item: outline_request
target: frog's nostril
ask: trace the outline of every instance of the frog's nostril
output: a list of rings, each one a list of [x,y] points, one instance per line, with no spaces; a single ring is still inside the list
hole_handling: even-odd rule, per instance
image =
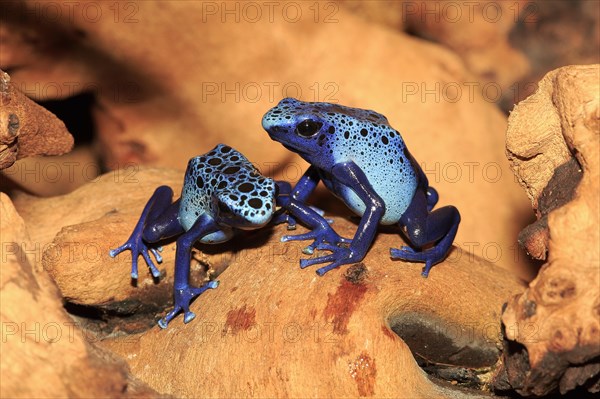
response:
[[[283,127],[278,125],[273,124],[269,124],[267,125],[263,124],[263,128],[268,132],[272,134],[284,133],[287,130]]]

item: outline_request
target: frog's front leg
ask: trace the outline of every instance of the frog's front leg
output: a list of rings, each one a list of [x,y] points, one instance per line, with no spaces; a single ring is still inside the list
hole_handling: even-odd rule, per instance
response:
[[[412,246],[419,249],[430,244],[435,243],[434,247],[420,251],[406,246],[400,249],[390,249],[391,257],[409,261],[425,262],[425,267],[422,273],[422,277],[427,277],[432,266],[442,261],[447,255],[455,238],[460,220],[460,214],[454,206],[446,206],[429,213],[429,191],[417,190],[413,199],[399,222],[400,226],[406,228],[406,234]]]
[[[307,233],[295,235],[286,235],[281,238],[282,242],[314,239],[314,242],[303,249],[303,253],[312,254],[315,248],[319,248],[324,245],[329,244],[335,245],[349,241],[340,237],[329,225],[329,221],[323,218],[323,212],[316,208],[306,205],[306,201],[320,181],[320,179],[317,168],[311,165],[287,197],[283,195],[278,198],[278,203],[286,209],[290,215],[287,220],[289,230],[295,228],[296,218],[308,227],[311,231]]]
[[[183,229],[177,220],[178,202],[171,204],[173,193],[172,189],[167,186],[160,186],[155,191],[145,206],[140,218],[131,235],[123,245],[109,251],[109,256],[114,257],[126,250],[132,250],[132,261],[131,276],[134,280],[138,278],[138,256],[142,255],[155,278],[159,277],[159,272],[149,255],[149,251],[153,253],[158,263],[162,263],[162,258],[159,253],[160,248],[150,248],[146,243],[154,243],[164,238],[168,238],[181,233]]]
[[[292,187],[290,183],[286,181],[275,181],[276,187],[276,205],[282,208],[275,212],[271,220],[270,224],[277,225],[283,223],[288,223],[288,230],[295,229],[295,219],[286,213],[285,205],[289,202],[289,198],[292,192]]]
[[[305,203],[308,199],[318,184],[320,179],[317,169],[313,166],[310,166],[297,183],[293,189],[291,189],[291,185],[286,182],[276,182],[278,189],[277,204],[287,209],[288,205],[291,201]],[[273,224],[278,224],[286,222],[288,223],[288,230],[294,230],[296,227],[296,221],[294,217],[289,214],[284,213],[275,216],[273,219]]]
[[[353,162],[346,162],[335,165],[332,170],[332,175],[337,182],[352,189],[361,200],[365,203],[366,209],[361,218],[357,231],[354,236],[349,247],[345,247],[334,245],[323,245],[319,247],[322,249],[332,250],[332,254],[312,259],[301,260],[301,267],[306,267],[315,264],[331,262],[330,264],[317,270],[317,274],[322,275],[331,270],[345,264],[356,263],[363,259],[372,243],[376,233],[380,221],[385,211],[385,205],[383,201],[375,191],[369,182],[367,177],[360,167]]]
[[[179,237],[176,242],[176,250],[174,292],[174,309],[158,322],[159,326],[164,329],[168,324],[180,311],[184,311],[184,323],[187,323],[194,319],[195,314],[189,310],[190,303],[193,298],[201,294],[208,289],[216,288],[218,285],[218,281],[211,281],[201,287],[194,287],[189,285],[189,280],[191,253],[191,249],[195,242],[207,235],[211,234],[220,230],[218,225],[208,214],[202,214],[190,229]]]

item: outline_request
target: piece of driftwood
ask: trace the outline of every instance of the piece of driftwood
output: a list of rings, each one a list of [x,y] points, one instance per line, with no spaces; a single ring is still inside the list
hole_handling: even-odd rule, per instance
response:
[[[522,395],[544,395],[557,390],[563,394],[582,386],[581,391],[600,392],[600,240],[598,227],[600,223],[598,196],[599,189],[600,65],[564,67],[549,73],[542,80],[536,93],[519,104],[510,116],[507,137],[507,152],[515,173],[529,196],[539,220],[521,234],[521,241],[531,254],[546,261],[537,278],[531,282],[528,291],[511,299],[502,317],[506,338],[503,366],[497,373],[495,384],[498,389],[514,389]]]
[[[460,392],[447,387],[440,387],[428,379],[415,360],[432,365],[452,365],[464,371],[485,369],[495,363],[499,354],[499,317],[503,300],[522,289],[517,279],[475,256],[457,249],[453,251],[449,260],[436,266],[427,280],[419,276],[422,265],[391,261],[388,248],[402,244],[398,234],[380,233],[364,262],[335,270],[322,277],[316,275],[313,268],[299,269],[298,260],[302,255],[302,243],[281,243],[278,238],[287,232],[283,225],[272,230],[258,233],[236,244],[233,253],[225,252],[227,268],[217,276],[221,286],[202,295],[191,307],[198,316],[186,326],[178,316],[164,331],[157,326],[141,334],[102,341],[102,345],[127,359],[133,374],[160,392],[182,397],[350,397],[363,396],[386,397],[461,397]],[[335,219],[335,228],[345,236],[351,236],[357,226],[342,219]],[[101,237],[104,231],[113,231],[106,218],[98,221],[96,231]],[[126,265],[119,273],[124,280],[129,280]],[[219,260],[220,253],[213,253],[211,258]],[[126,238],[128,233],[122,232],[119,237]]]
[[[0,194],[0,228],[2,233],[0,254],[2,258],[0,278],[0,322],[2,329],[0,372],[2,376],[0,387],[0,396],[8,398],[55,397],[159,397],[159,395],[143,383],[130,377],[126,364],[122,360],[106,351],[97,347],[90,342],[90,335],[82,330],[77,322],[70,318],[63,308],[59,290],[47,274],[37,268],[35,245],[31,242],[22,219],[17,213],[9,198],[4,194]]]
[[[221,286],[202,295],[191,307],[198,317],[185,326],[179,316],[163,331],[155,323],[172,305],[173,245],[164,245],[160,281],[153,281],[141,258],[137,288],[129,278],[131,256],[127,251],[112,260],[107,251],[127,239],[147,199],[158,184],[169,184],[178,192],[181,178],[178,172],[148,168],[119,181],[110,173],[66,196],[48,199],[19,198],[20,206],[29,205],[24,219],[31,221],[35,239],[45,248],[41,252],[43,268],[53,276],[69,308],[93,327],[93,337],[120,336],[102,341],[102,346],[126,359],[133,375],[160,393],[186,397],[295,396],[363,396],[462,397],[460,389],[433,383],[418,365],[457,384],[460,375],[472,374],[477,386],[486,385],[484,376],[499,357],[501,304],[523,287],[515,277],[472,254],[455,247],[446,261],[434,267],[428,280],[421,277],[422,264],[390,260],[389,248],[404,245],[398,231],[383,229],[364,261],[356,265],[341,268],[319,278],[312,268],[301,270],[298,263],[304,243],[281,243],[278,238],[287,232],[284,226],[247,233],[230,243],[216,246],[199,246],[192,264],[192,276],[198,286],[208,274],[219,279]],[[340,234],[351,238],[357,225],[338,217],[333,224]],[[34,215],[43,207],[54,216],[35,220]]]
[[[70,151],[73,146],[73,138],[67,130],[63,122],[54,115],[28,98],[13,85],[8,74],[0,70],[0,170],[9,167],[18,159],[35,155],[59,155]]]
[[[301,270],[298,263],[303,243],[281,243],[278,238],[287,232],[284,226],[247,233],[232,243],[216,246],[200,246],[192,265],[192,276],[198,286],[209,274],[221,281],[220,287],[204,294],[192,306],[198,317],[186,326],[179,316],[163,331],[154,324],[172,305],[173,245],[164,245],[160,281],[153,281],[141,258],[137,288],[129,278],[131,256],[127,251],[112,260],[107,250],[127,240],[147,199],[158,184],[169,184],[178,192],[181,182],[180,172],[144,168],[133,175],[116,180],[112,172],[66,196],[44,199],[23,196],[18,199],[40,248],[43,268],[54,278],[68,306],[95,337],[120,334],[120,338],[103,340],[102,345],[128,360],[134,377],[146,382],[159,392],[179,396],[324,396],[332,392],[334,396],[461,396],[460,392],[431,382],[417,364],[443,379],[456,382],[468,374],[470,384],[485,386],[485,376],[499,356],[500,333],[499,317],[503,301],[523,288],[519,281],[500,268],[456,247],[445,262],[435,266],[428,280],[419,276],[423,265],[390,260],[388,248],[403,245],[398,231],[382,230],[364,263],[330,272],[324,277],[318,277],[312,268]],[[337,217],[334,224],[339,233],[351,237],[357,225]],[[177,370],[190,371],[188,378]]]

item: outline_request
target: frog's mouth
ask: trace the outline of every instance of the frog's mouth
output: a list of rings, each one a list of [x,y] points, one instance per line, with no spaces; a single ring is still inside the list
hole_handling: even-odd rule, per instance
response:
[[[281,144],[288,150],[296,153],[306,160],[306,157],[311,155],[314,154],[314,151],[309,151],[308,152],[306,148],[298,148],[288,144]]]
[[[292,141],[287,139],[291,133],[289,133],[287,129],[279,126],[263,126],[269,135],[271,139],[280,143],[288,150],[299,154],[303,159],[304,157],[315,153],[314,149],[313,151],[305,145],[303,146],[297,145]]]

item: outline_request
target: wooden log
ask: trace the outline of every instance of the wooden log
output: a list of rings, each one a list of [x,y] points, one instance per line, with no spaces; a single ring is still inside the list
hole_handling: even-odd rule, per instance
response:
[[[581,386],[580,391],[600,392],[600,323],[599,319],[600,299],[600,234],[598,228],[600,222],[598,198],[600,175],[599,157],[600,103],[600,65],[564,67],[548,73],[540,83],[538,91],[516,107],[510,117],[507,138],[507,151],[514,170],[531,199],[539,219],[533,228],[527,229],[522,238],[529,252],[548,259],[536,279],[531,282],[526,292],[511,299],[502,317],[506,336],[503,368],[498,369],[495,384],[498,389],[513,389],[525,396],[542,396],[558,390],[562,395]]]
[[[2,234],[0,255],[2,259],[0,278],[0,322],[2,333],[0,365],[2,380],[0,387],[0,396],[17,398],[38,397],[160,397],[145,384],[131,377],[125,363],[117,357],[89,342],[88,336],[64,310],[60,293],[53,281],[36,265],[35,246],[31,241],[24,224],[11,202],[5,194],[0,193],[0,227]]]
[[[446,261],[434,267],[428,279],[419,276],[423,265],[389,259],[389,248],[404,245],[398,231],[383,229],[363,262],[318,277],[312,267],[301,271],[299,264],[304,243],[280,243],[281,235],[287,233],[284,226],[244,234],[226,245],[198,247],[202,268],[192,267],[198,285],[208,272],[219,279],[221,286],[202,295],[191,307],[198,317],[185,326],[180,315],[163,331],[154,324],[171,306],[174,245],[165,246],[161,280],[154,283],[140,258],[140,280],[134,288],[129,275],[131,256],[124,252],[115,260],[108,257],[108,249],[127,240],[147,199],[158,184],[170,184],[177,193],[181,179],[178,172],[148,169],[136,173],[137,183],[115,182],[110,173],[66,196],[50,199],[21,198],[21,206],[28,204],[30,218],[46,205],[57,213],[45,223],[70,223],[59,231],[58,226],[37,235],[41,242],[56,234],[44,252],[42,262],[69,303],[104,312],[102,321],[122,337],[101,341],[102,346],[126,359],[134,375],[160,393],[186,397],[295,396],[387,396],[440,397],[461,392],[432,382],[414,360],[429,366],[447,364],[464,371],[490,368],[499,357],[501,307],[504,300],[523,288],[517,278],[472,254],[455,247]],[[351,238],[357,225],[340,217],[333,224],[340,234]],[[47,230],[39,221],[34,230]],[[147,329],[141,334],[126,333]],[[71,251],[74,242],[82,244]]]

